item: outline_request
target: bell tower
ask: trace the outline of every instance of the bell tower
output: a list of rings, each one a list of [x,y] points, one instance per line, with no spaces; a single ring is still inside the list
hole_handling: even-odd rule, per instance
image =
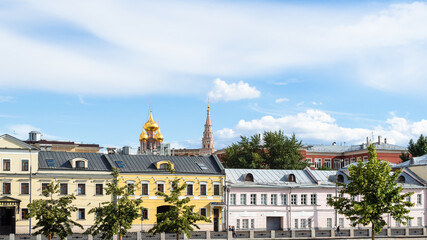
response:
[[[200,154],[203,155],[209,155],[213,153],[215,151],[214,146],[214,140],[213,136],[212,127],[210,116],[210,106],[208,102],[207,113],[207,115],[206,122],[204,126],[204,129],[202,141],[202,149],[200,150]]]

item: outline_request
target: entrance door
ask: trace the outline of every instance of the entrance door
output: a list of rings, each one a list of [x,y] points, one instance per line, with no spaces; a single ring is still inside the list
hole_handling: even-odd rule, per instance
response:
[[[0,235],[8,235],[11,233],[15,233],[15,207],[0,207]]]
[[[218,208],[214,208],[213,210],[214,220],[214,231],[219,231],[219,210]]]
[[[267,230],[277,230],[281,229],[281,217],[267,217]]]

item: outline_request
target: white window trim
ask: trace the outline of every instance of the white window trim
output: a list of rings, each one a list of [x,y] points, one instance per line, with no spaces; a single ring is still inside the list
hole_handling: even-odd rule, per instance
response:
[[[205,209],[206,215],[205,217],[209,217],[208,216],[207,208],[200,208],[200,215],[202,213],[202,209]]]
[[[104,196],[104,184],[102,183],[95,183],[94,188],[94,192],[95,194],[93,195],[98,196]],[[97,191],[96,193],[97,189],[96,186],[100,184],[101,186],[102,184],[102,194],[97,194]]]
[[[221,183],[219,182],[213,182],[213,187],[212,191],[214,192],[212,192],[213,196],[221,196]],[[215,186],[218,186],[219,190],[219,194],[217,195],[215,195]]]
[[[29,172],[30,170],[30,160],[26,158],[22,158],[21,161],[20,171],[23,172]],[[22,170],[22,164],[24,160],[27,160],[28,162],[28,170],[26,171]]]
[[[140,182],[141,197],[142,196],[149,196],[150,192],[149,190],[150,182],[148,181],[144,181],[146,180]],[[147,195],[143,195],[142,192],[143,194],[142,188],[142,184],[146,184],[148,185],[147,188]]]
[[[77,210],[77,220],[82,221],[83,220],[87,220],[87,212],[85,207],[78,207]],[[79,211],[80,209],[84,209],[84,215],[85,215],[83,219],[80,219],[79,216]]]
[[[208,191],[207,184],[209,183],[205,182],[199,182],[199,195],[202,196],[207,196],[208,195]],[[201,186],[204,185],[205,185],[206,193],[207,194],[202,195],[201,190],[202,189]]]
[[[1,171],[6,172],[11,172],[12,170],[12,160],[9,158],[2,158],[1,167]],[[4,160],[9,160],[9,163],[10,169],[7,171],[4,170]]]
[[[30,193],[30,186],[29,182],[21,182],[20,185],[20,190],[19,190],[21,195],[29,195]],[[29,192],[24,194],[23,192],[22,194],[22,184],[26,184],[24,183],[28,184],[28,190]]]
[[[77,183],[77,187],[76,192],[77,190],[77,196],[83,196],[87,195],[87,188],[86,183]],[[85,193],[84,194],[80,194],[78,193],[79,189],[79,185],[81,184],[84,184],[85,187],[84,188]]]
[[[194,196],[195,191],[193,190],[195,190],[194,186],[194,182],[190,181],[189,181],[185,183],[187,184],[187,186],[185,190],[186,190],[186,196]],[[192,185],[192,194],[190,195],[188,195],[188,186],[191,185]]]

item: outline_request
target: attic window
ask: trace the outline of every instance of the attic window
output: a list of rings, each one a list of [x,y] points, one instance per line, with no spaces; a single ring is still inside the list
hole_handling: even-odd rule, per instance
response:
[[[337,178],[337,182],[343,183],[344,182],[344,178],[343,175],[338,175]]]
[[[254,178],[252,174],[250,173],[249,173],[245,175],[244,180],[244,181],[253,182],[254,182]]]
[[[206,170],[208,169],[204,163],[197,162],[197,165],[201,168],[199,169]]]
[[[296,178],[294,174],[290,174],[288,177],[288,181],[291,182],[296,182]]]
[[[405,177],[403,176],[399,176],[397,180],[397,183],[405,183]]]
[[[78,161],[76,161],[76,168],[85,168],[85,162],[80,160]]]
[[[84,158],[79,157],[77,158],[71,159],[70,162],[72,167],[78,169],[83,169],[88,168],[88,160]]]
[[[167,170],[167,168],[168,164],[166,163],[162,163],[161,165],[160,163],[159,169],[162,170]]]
[[[48,167],[55,167],[55,163],[53,159],[46,159]]]
[[[125,168],[126,167],[123,161],[116,161],[116,165],[120,168]]]
[[[170,167],[173,171],[174,167],[174,164],[172,162],[165,160],[161,161],[159,161],[155,163],[154,164],[158,170],[168,170],[168,165],[170,165]]]

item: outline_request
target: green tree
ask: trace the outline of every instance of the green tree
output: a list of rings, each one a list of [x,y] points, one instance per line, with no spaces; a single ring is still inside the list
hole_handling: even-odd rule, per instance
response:
[[[408,153],[406,153],[402,152],[400,156],[402,162],[408,161],[410,158],[410,156],[415,157],[421,156],[427,154],[427,137],[424,137],[422,133],[416,143],[411,139],[409,142],[408,147]]]
[[[176,234],[176,239],[178,240],[181,233],[185,233],[189,239],[190,237],[190,231],[194,231],[194,227],[200,229],[196,222],[200,221],[211,222],[209,219],[197,212],[193,212],[195,205],[188,205],[190,198],[188,197],[180,200],[181,192],[187,188],[187,184],[179,185],[179,179],[176,177],[172,183],[173,189],[169,195],[162,192],[156,192],[156,195],[159,196],[164,197],[164,202],[170,205],[169,210],[161,213],[156,214],[157,219],[157,224],[152,228],[148,232],[156,234],[158,233],[169,232]],[[168,168],[173,174],[175,172],[170,169],[170,164]]]
[[[413,194],[413,192],[401,194],[403,187],[395,182],[401,173],[401,169],[392,173],[388,161],[378,161],[375,147],[372,143],[368,148],[369,152],[369,157],[368,162],[363,162],[359,161],[356,165],[351,165],[349,168],[348,184],[336,182],[341,188],[338,197],[328,198],[327,203],[332,206],[340,213],[348,217],[354,227],[358,224],[366,225],[371,224],[372,228],[372,239],[375,239],[375,233],[379,233],[386,224],[382,214],[388,214],[396,220],[406,224],[410,218],[408,214],[411,210],[407,209],[415,204],[406,201],[405,199]],[[350,196],[358,196],[362,196],[360,201],[353,200]]]
[[[95,223],[85,231],[86,234],[99,235],[103,239],[111,239],[115,234],[119,234],[119,240],[121,240],[123,236],[127,234],[127,230],[131,228],[134,220],[141,216],[142,207],[139,206],[143,203],[141,199],[130,199],[129,196],[134,194],[134,187],[124,186],[119,188],[118,181],[119,183],[118,177],[119,173],[117,169],[113,169],[112,173],[113,177],[112,181],[107,184],[106,194],[112,196],[112,202],[105,202],[99,207],[92,208],[89,213],[95,213]]]
[[[54,194],[59,192],[59,184],[52,181],[42,193],[47,199],[42,199],[34,200],[32,203],[28,204],[29,213],[29,217],[35,217],[38,223],[32,228],[37,230],[34,235],[40,234],[46,236],[49,240],[57,235],[62,239],[65,239],[68,235],[72,234],[72,226],[83,228],[81,225],[71,219],[71,213],[77,211],[76,207],[71,205],[76,196],[73,195],[63,196],[57,199],[52,198]]]
[[[250,138],[242,136],[240,141],[233,144],[225,150],[226,152],[224,159],[224,163],[225,167],[232,168],[270,169],[302,169],[307,166],[306,162],[302,161],[304,157],[300,152],[300,150],[302,143],[296,139],[295,134],[290,137],[285,136],[283,131],[274,131],[276,132],[267,131],[263,133],[263,144],[258,134],[253,135]]]
[[[241,140],[237,143],[233,143],[230,147],[226,148],[225,152],[226,152],[224,160],[224,166],[231,168],[241,168],[262,169],[266,167],[263,157],[261,155],[263,148],[259,135],[255,134],[249,138],[247,137],[241,136]]]

